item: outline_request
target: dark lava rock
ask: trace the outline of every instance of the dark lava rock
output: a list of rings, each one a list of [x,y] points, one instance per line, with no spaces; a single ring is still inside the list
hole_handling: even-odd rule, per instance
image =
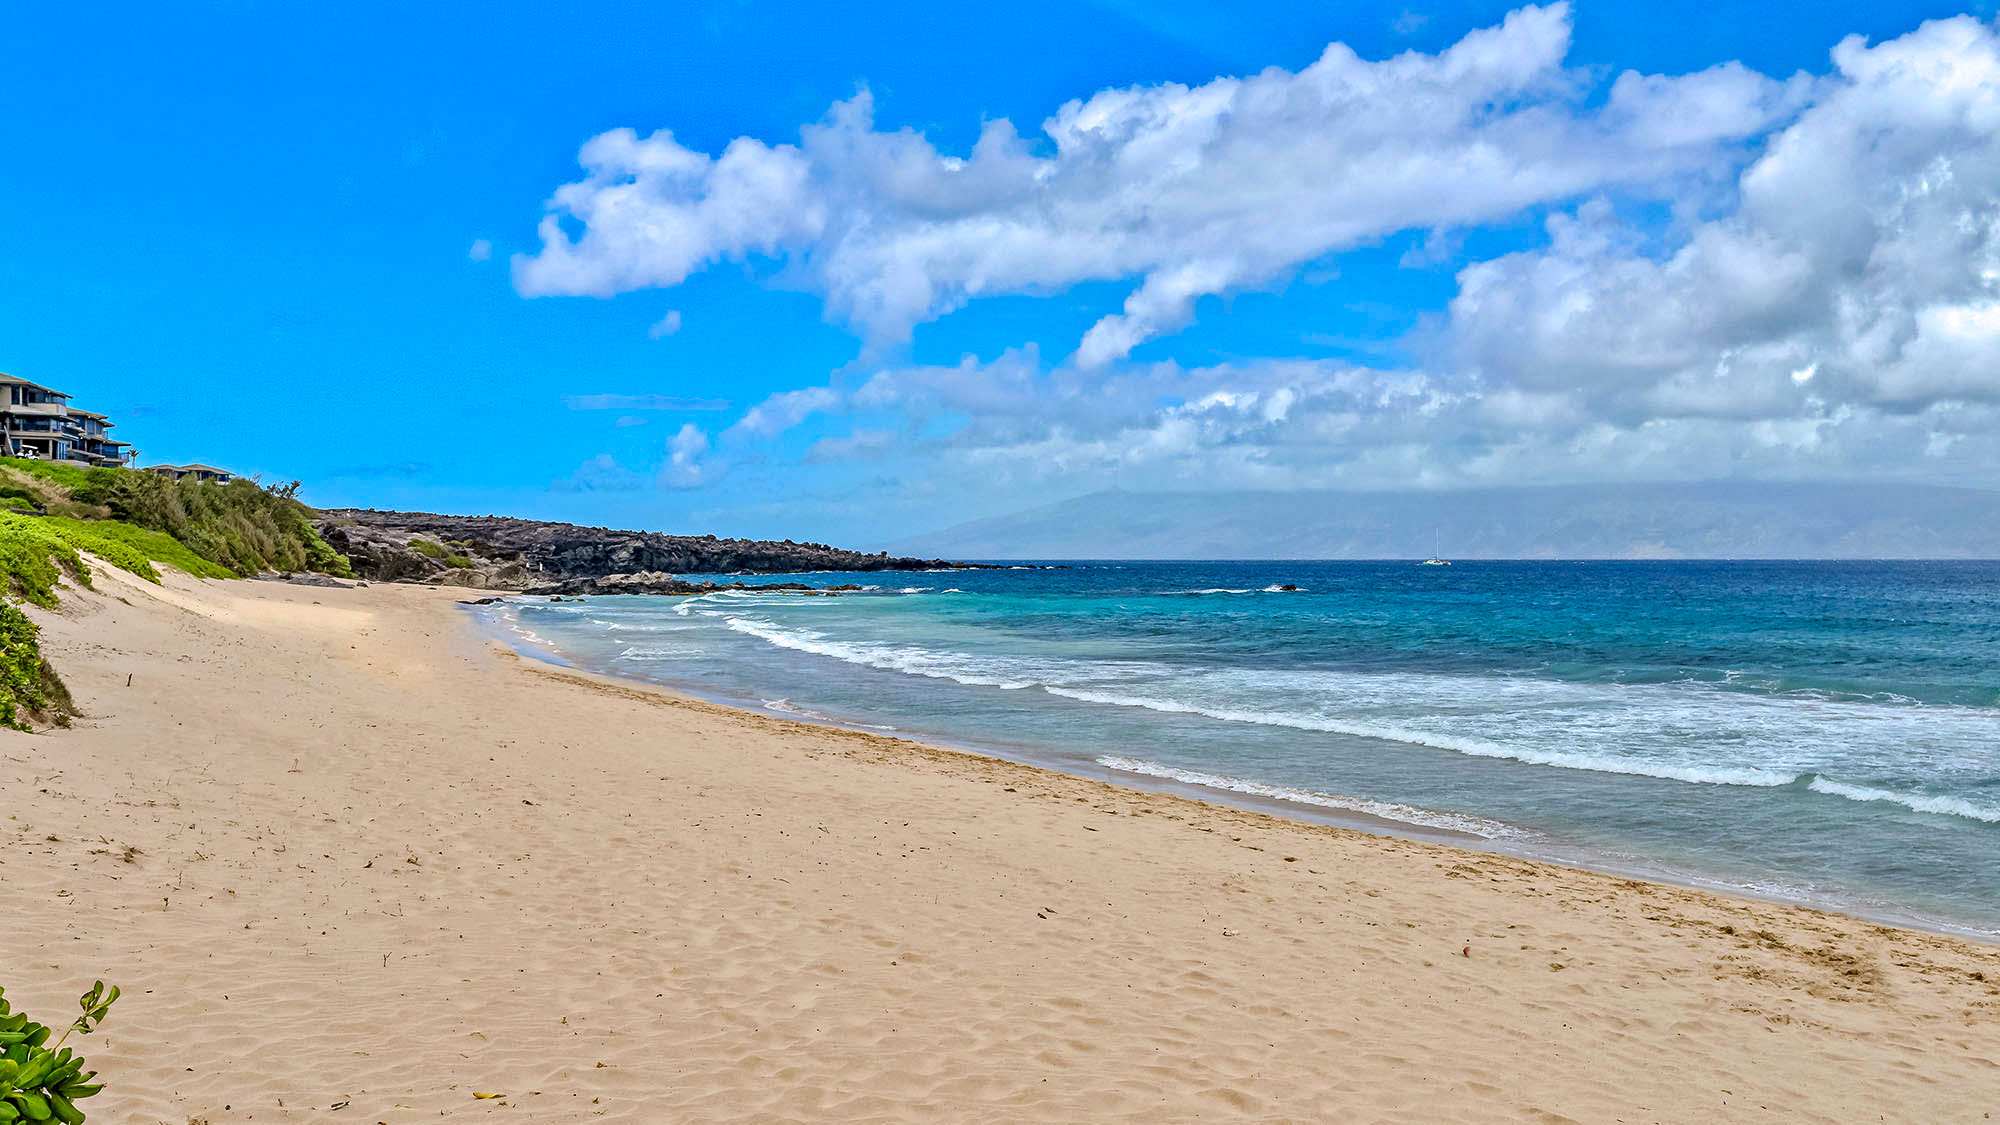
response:
[[[796,593],[807,596],[838,596],[839,592],[859,591],[862,587],[852,584],[818,587],[796,582],[761,583],[690,581],[660,572],[641,571],[636,573],[576,578],[529,588],[524,592],[534,595],[549,595],[552,601],[570,600],[584,595],[647,594],[690,596],[729,590],[746,590]]]
[[[255,575],[258,580],[279,582],[295,585],[315,587],[348,589],[357,586],[355,582],[345,581],[323,574],[308,572],[296,572],[284,573],[272,572]]]
[[[358,578],[550,593],[700,593],[702,584],[673,579],[672,574],[966,569],[965,564],[848,551],[823,544],[681,536],[489,516],[478,517],[343,509],[321,511],[317,529],[325,540],[349,559]],[[596,581],[615,577],[622,581],[606,585]]]

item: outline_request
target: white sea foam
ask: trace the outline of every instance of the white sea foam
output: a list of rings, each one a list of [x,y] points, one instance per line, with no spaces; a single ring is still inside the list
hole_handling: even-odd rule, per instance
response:
[[[767,710],[780,714],[791,715],[814,722],[835,723],[839,721],[825,714],[793,704],[787,700],[781,698],[760,700],[761,705]],[[898,728],[887,725],[859,723],[861,724],[843,724],[873,731],[888,732],[896,732]]]
[[[1278,584],[1274,584],[1263,588],[1260,592],[1270,593],[1291,592],[1307,592],[1304,588],[1294,585],[1290,587]]]
[[[1375,738],[1441,749],[1477,757],[1508,759],[1534,765],[1671,780],[1697,784],[1776,787],[1794,783],[1798,774],[1758,768],[1683,765],[1600,754],[1577,753],[1511,746],[1376,723],[1286,713],[1193,705],[1182,701],[1132,696],[1043,684],[1048,693],[1082,701],[1201,716],[1226,721]]]
[[[782,698],[777,699],[765,699],[760,701],[764,709],[777,713],[791,715],[818,720],[826,720],[827,716],[815,711],[795,705]]]
[[[1506,825],[1476,817],[1419,809],[1399,804],[1347,797],[1269,784],[1228,776],[1184,769],[1127,757],[1108,755],[1094,759],[1099,764],[1118,771],[1166,779],[1210,789],[1240,793],[1307,805],[1345,810],[1405,823],[1463,832],[1491,839],[1518,834],[1516,830]]]
[[[617,653],[617,659],[645,659],[690,658],[702,655],[702,650],[696,647],[680,645],[656,646],[632,645]]]
[[[1696,683],[1620,687],[1523,678],[1297,669],[1193,668],[1154,663],[970,653],[917,645],[838,639],[821,630],[792,627],[740,612],[756,604],[735,600],[727,613],[704,609],[735,631],[776,646],[888,671],[1010,691],[1034,688],[1078,702],[1205,717],[1216,721],[1355,736],[1543,767],[1716,786],[1777,788],[1809,781],[1815,791],[1852,800],[1888,802],[1929,813],[2000,823],[2000,811],[1958,797],[1857,787],[1815,776],[1823,769],[1864,769],[1875,744],[1925,742],[1934,765],[1981,771],[1992,758],[1985,732],[1995,716],[1961,709],[1917,708],[1886,713],[1881,707],[1850,703],[1816,703],[1803,712],[1784,700],[1719,691]],[[1871,732],[1853,744],[1859,718]]]
[[[2000,823],[2000,808],[1987,807],[1960,798],[1938,795],[1908,793],[1843,783],[1817,776],[1806,786],[1812,791],[1862,802],[1885,802],[1897,804],[1918,812],[1955,816],[1991,823]]]
[[[726,624],[733,630],[757,637],[777,646],[830,657],[850,663],[977,686],[989,686],[1012,690],[1033,686],[1033,680],[994,674],[973,666],[977,663],[953,653],[941,653],[917,647],[899,647],[829,640],[824,634],[811,630],[787,630],[768,621],[744,617],[729,617]]]
[[[1798,781],[1797,771],[1748,767],[1659,761],[1625,755],[1579,752],[1497,742],[1350,718],[1192,703],[1176,699],[1108,692],[1093,686],[1071,686],[1055,681],[1046,662],[1009,661],[915,647],[835,640],[816,630],[788,630],[766,619],[728,616],[728,627],[782,647],[885,670],[1011,690],[1039,687],[1050,694],[1083,702],[1199,716],[1224,721],[1366,737],[1429,747],[1477,757],[1511,760],[1533,765],[1713,785],[1781,787]]]

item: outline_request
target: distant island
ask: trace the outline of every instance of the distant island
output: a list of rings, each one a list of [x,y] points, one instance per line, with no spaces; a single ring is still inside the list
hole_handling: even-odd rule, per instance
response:
[[[2000,492],[1979,489],[1885,483],[1706,482],[1532,486],[1430,491],[1100,492],[1006,516],[978,520],[890,543],[890,551],[991,559],[1420,559],[1431,553],[1435,533],[1444,557],[1460,559],[1833,559],[2000,558]]]

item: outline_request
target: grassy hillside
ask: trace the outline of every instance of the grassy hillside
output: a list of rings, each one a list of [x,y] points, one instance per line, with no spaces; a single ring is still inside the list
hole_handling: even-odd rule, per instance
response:
[[[228,578],[271,571],[314,571],[351,577],[348,561],[321,541],[311,525],[312,511],[294,497],[297,484],[268,489],[246,479],[225,483],[178,481],[138,470],[78,467],[0,457],[0,596],[47,607],[55,606],[57,585],[64,579],[88,587],[92,579],[84,554],[157,583],[161,563],[203,578]],[[19,610],[0,599],[0,725],[25,730],[31,720],[66,725],[70,706],[67,692],[39,653],[36,627]]]

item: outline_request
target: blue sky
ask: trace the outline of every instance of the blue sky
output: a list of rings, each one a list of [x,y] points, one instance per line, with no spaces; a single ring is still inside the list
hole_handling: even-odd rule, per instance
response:
[[[1104,3],[1089,5],[576,4],[41,5],[12,14],[1,98],[10,236],[0,254],[0,366],[112,414],[146,461],[198,460],[305,482],[314,503],[515,514],[602,524],[869,543],[1105,488],[1356,487],[1732,476],[1911,479],[1984,484],[1997,464],[1988,345],[2000,347],[1992,237],[1942,236],[1994,218],[1991,13],[1918,32],[1963,6],[1838,3],[1689,7],[1581,2],[1573,6]],[[614,155],[593,174],[578,151],[606,133]],[[1046,131],[1066,103],[1082,104],[1067,140]],[[1898,143],[1856,147],[1885,121]],[[973,150],[1003,120],[1014,134]],[[1862,325],[1855,308],[1900,312]]]

